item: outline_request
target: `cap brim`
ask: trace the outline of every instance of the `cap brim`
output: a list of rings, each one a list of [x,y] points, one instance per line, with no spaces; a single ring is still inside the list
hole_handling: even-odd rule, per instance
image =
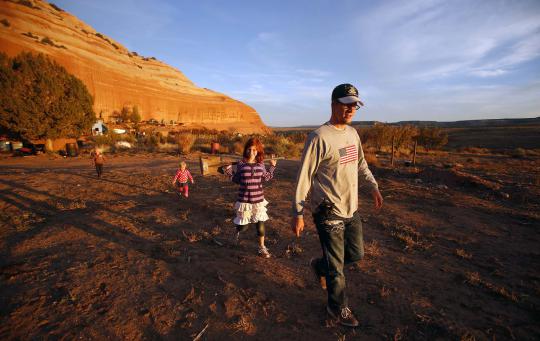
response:
[[[359,103],[362,107],[364,105],[362,101],[356,96],[349,96],[345,97],[342,97],[337,99],[340,103],[345,104]]]

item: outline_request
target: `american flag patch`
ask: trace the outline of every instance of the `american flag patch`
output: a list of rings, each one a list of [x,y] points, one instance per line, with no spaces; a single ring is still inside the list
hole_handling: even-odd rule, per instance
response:
[[[358,158],[358,153],[357,146],[353,145],[342,148],[340,149],[339,150],[339,156],[340,154],[339,164],[345,164],[352,161],[356,161]]]

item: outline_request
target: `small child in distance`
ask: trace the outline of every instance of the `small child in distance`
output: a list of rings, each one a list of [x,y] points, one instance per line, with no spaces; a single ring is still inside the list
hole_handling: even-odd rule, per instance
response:
[[[172,182],[173,186],[177,186],[177,189],[181,197],[183,194],[188,199],[189,193],[188,179],[193,185],[194,183],[193,177],[190,172],[186,167],[186,162],[181,161],[179,165],[179,169],[178,169],[174,178]]]

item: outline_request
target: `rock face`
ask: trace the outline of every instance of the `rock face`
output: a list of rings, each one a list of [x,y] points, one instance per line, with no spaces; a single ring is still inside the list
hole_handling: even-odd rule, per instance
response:
[[[245,133],[268,133],[269,129],[264,124],[255,110],[249,106],[220,93],[196,86],[180,71],[152,57],[144,57],[129,51],[119,43],[98,32],[75,17],[52,4],[37,0],[8,1],[2,0],[0,4],[0,51],[12,56],[24,51],[46,54],[84,82],[95,100],[94,107],[96,113],[108,122],[115,111],[119,112],[125,106],[130,108],[137,106],[143,120],[154,119],[168,123],[172,121],[187,127],[235,131]]]

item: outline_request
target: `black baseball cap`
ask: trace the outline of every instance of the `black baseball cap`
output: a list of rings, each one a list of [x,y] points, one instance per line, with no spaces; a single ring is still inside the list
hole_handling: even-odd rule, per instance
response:
[[[352,84],[344,83],[346,84],[341,84],[335,87],[332,92],[332,101],[338,101],[343,104],[348,104],[357,103],[362,106],[364,105],[362,101],[360,101],[359,96],[358,90]]]

